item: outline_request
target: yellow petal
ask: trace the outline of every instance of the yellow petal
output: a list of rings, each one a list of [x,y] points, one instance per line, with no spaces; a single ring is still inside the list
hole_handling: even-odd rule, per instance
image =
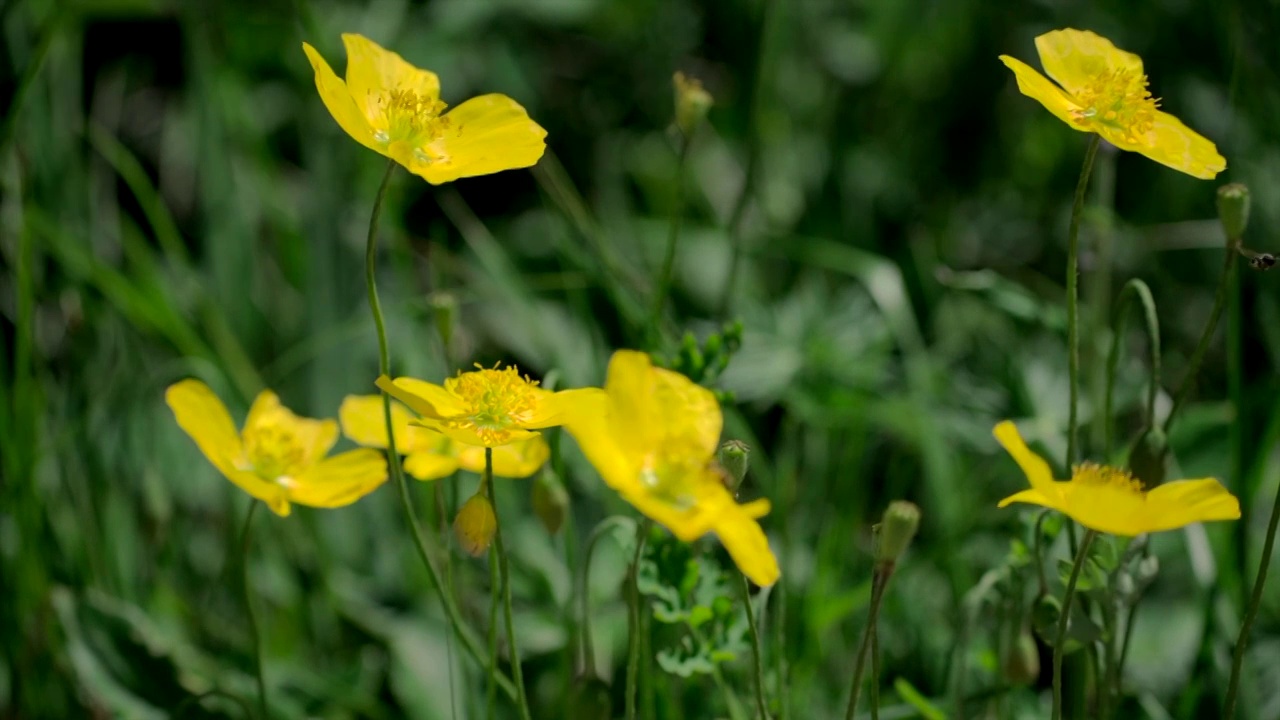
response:
[[[408,377],[397,378],[393,381],[386,376],[381,376],[374,382],[378,387],[402,402],[425,418],[438,419],[458,416],[466,413],[467,408],[458,397],[439,385]]]
[[[603,392],[576,394],[572,409],[567,410],[565,429],[574,439],[585,456],[607,485],[618,491],[632,490],[639,482],[639,466],[636,459],[626,453],[617,440],[618,431],[612,415],[610,397]]]
[[[683,542],[691,542],[710,532],[728,507],[734,504],[723,486],[719,486],[723,493],[706,492],[705,487],[692,499],[678,507],[670,499],[653,494],[638,483],[628,489],[618,489],[621,496],[643,514],[663,526]]]
[[[1034,69],[1017,59],[1007,55],[1000,55],[1000,60],[1014,72],[1021,93],[1036,100],[1057,117],[1076,130],[1088,131],[1074,120],[1073,112],[1081,109],[1070,96]]]
[[[711,391],[693,382],[681,374],[661,368],[653,368],[654,378],[654,401],[663,416],[662,423],[666,440],[674,439],[683,444],[687,442],[700,457],[711,457],[717,450],[723,422],[719,404]]]
[[[384,101],[394,89],[410,91],[427,100],[436,100],[439,96],[439,80],[435,73],[415,67],[401,58],[397,53],[385,49],[361,35],[348,33],[342,35],[347,54],[346,84],[350,94],[368,119],[372,120],[381,114],[380,100]]]
[[[552,392],[538,388],[534,390],[538,400],[532,413],[522,424],[529,429],[541,429],[565,424],[573,414],[579,410],[583,403],[582,398],[595,394],[604,395],[600,388],[583,388]]]
[[[1045,460],[1030,450],[1020,435],[1015,424],[1008,420],[1000,422],[992,431],[998,441],[1014,459],[1026,476],[1031,486],[1049,498],[1059,497],[1059,489],[1053,477],[1052,471]]]
[[[239,469],[236,464],[243,451],[241,441],[226,407],[207,385],[195,379],[187,379],[170,386],[166,391],[166,402],[172,410],[178,424],[196,443],[200,450],[227,479],[255,498],[262,500],[277,514],[283,516],[290,513],[284,488],[263,480],[251,472]]]
[[[282,409],[282,405],[278,397],[273,391],[263,389],[255,398],[246,417],[244,425],[246,429],[257,426]]]
[[[375,489],[387,479],[386,460],[381,452],[371,449],[359,449],[346,452],[327,458],[312,466],[298,477],[290,479],[282,479],[288,489],[289,497],[293,502],[314,507],[327,508],[341,507],[352,503]]]
[[[301,417],[282,405],[277,395],[269,390],[263,390],[255,399],[246,418],[244,429],[246,436],[264,425],[282,426],[297,437],[303,448],[303,454],[300,462],[304,465],[309,465],[319,461],[332,447],[338,436],[338,426],[335,421],[328,419],[321,420]]]
[[[493,448],[493,472],[496,477],[511,478],[523,478],[531,476],[539,470],[550,457],[550,449],[542,435],[536,435],[528,439]],[[475,473],[482,473],[484,469],[484,449],[476,446],[465,446],[458,449],[458,460],[460,468]]]
[[[444,453],[438,450],[425,450],[410,454],[405,460],[404,469],[412,476],[421,481],[430,481],[450,476],[457,471],[459,464],[456,456]]]
[[[1116,48],[1109,40],[1090,31],[1083,31],[1067,28],[1046,33],[1037,37],[1035,43],[1045,72],[1070,93],[1077,94],[1093,80],[1110,71],[1125,71],[1139,75],[1143,75],[1143,65],[1140,56]]]
[[[1154,120],[1154,127],[1148,135],[1149,142],[1143,146],[1122,148],[1136,151],[1159,163],[1201,179],[1212,179],[1226,168],[1226,160],[1217,152],[1216,145],[1189,128],[1174,116],[1163,112],[1156,112]]]
[[[1052,496],[1048,496],[1035,489],[1027,489],[1014,494],[1003,499],[998,503],[998,507],[1003,508],[1014,503],[1021,503],[1037,505],[1048,508],[1061,511],[1062,510],[1060,500]]]
[[[1144,494],[1129,487],[1105,484],[1071,481],[1061,484],[1062,511],[1086,527],[1101,532],[1124,536],[1135,536],[1148,531],[1148,508]]]
[[[166,389],[165,398],[179,426],[194,440],[201,451],[218,470],[227,476],[235,470],[235,462],[242,452],[241,441],[227,408],[211,389],[201,381],[187,378]]]
[[[396,159],[411,171],[434,185],[460,178],[490,174],[510,169],[530,167],[538,162],[545,150],[546,131],[531,119],[523,107],[510,98],[499,94],[488,94],[467,100],[446,114],[449,125],[444,134],[424,149],[430,160],[425,162],[416,153],[406,152]]]
[[[781,575],[777,561],[768,544],[767,538],[758,523],[740,507],[735,505],[726,509],[715,524],[714,531],[741,571],[758,586],[766,587],[775,583]]]
[[[654,389],[655,377],[649,356],[643,352],[628,350],[619,350],[612,355],[607,372],[605,391],[608,397],[608,413],[619,448],[639,458],[657,447],[661,439],[661,409],[656,406]]]
[[[1147,532],[1173,529],[1200,522],[1239,519],[1241,515],[1238,500],[1214,478],[1194,480],[1184,480],[1166,483],[1148,492],[1147,500],[1151,516]]]
[[[382,395],[353,396],[345,397],[340,409],[339,415],[344,435],[358,444],[369,447],[387,448],[387,436]],[[428,432],[410,425],[413,416],[405,406],[393,400],[391,404],[392,423],[394,428],[397,450],[401,454],[408,454],[431,447],[433,439]]]
[[[303,48],[314,70],[317,89],[327,109],[343,130],[359,143],[381,154],[385,154],[374,139],[374,131],[367,118],[352,96],[344,82],[338,78],[329,65],[312,46],[304,42]]]

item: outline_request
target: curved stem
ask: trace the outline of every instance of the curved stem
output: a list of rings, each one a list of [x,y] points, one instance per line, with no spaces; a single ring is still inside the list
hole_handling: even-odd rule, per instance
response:
[[[1233,654],[1232,667],[1222,717],[1226,720],[1231,720],[1234,715],[1244,656],[1250,633],[1261,603],[1263,591],[1272,555],[1277,528],[1280,523],[1280,490],[1277,491],[1270,518],[1258,571],[1247,610],[1244,617]]]
[[[531,720],[531,713],[523,679],[521,662],[514,624],[510,577],[509,558],[505,550],[497,499],[494,493],[492,447],[485,447],[485,479],[488,495],[493,507],[495,528],[494,537],[494,546],[497,557],[503,596],[504,615],[510,661],[517,695],[517,703],[522,720]]]
[[[639,635],[641,630],[640,615],[640,603],[638,587],[638,569],[652,521],[646,519],[636,524],[635,548],[628,580],[628,598],[630,631],[625,696],[626,720],[636,720],[636,705],[637,685],[640,660],[640,648]]]
[[[248,565],[252,523],[259,503],[255,498],[250,504],[242,530],[241,547],[242,590],[254,651],[254,664],[259,696],[259,716],[261,720],[270,720],[262,658],[261,641],[259,630],[253,607]]]
[[[851,682],[851,691],[850,700],[845,713],[845,720],[853,720],[856,710],[864,668],[877,620],[887,578],[881,579],[881,572],[878,568],[872,579],[872,590],[868,616],[859,649]]]
[[[582,618],[581,620],[582,666],[583,671],[592,675],[598,677],[594,659],[594,646],[591,621],[590,604],[590,581],[591,563],[596,545],[605,534],[615,526],[635,522],[624,516],[610,516],[599,522],[589,535],[585,546],[579,592]]]
[[[1067,278],[1067,316],[1069,383],[1069,411],[1066,467],[1069,471],[1076,459],[1077,447],[1079,385],[1079,355],[1078,240],[1080,223],[1086,191],[1101,138],[1095,134],[1090,139],[1074,196],[1068,233]]]
[[[684,170],[692,136],[682,133],[675,178],[674,198],[665,253],[657,283],[646,331],[649,344],[656,347],[659,339],[663,307],[671,288],[678,238],[685,203],[684,182]]]
[[[457,606],[448,592],[430,555],[423,532],[415,514],[397,449],[391,416],[390,396],[383,392],[384,419],[388,438],[388,467],[397,488],[402,510],[414,541],[415,548],[428,573],[452,627],[473,659],[482,666],[486,665],[485,656],[474,633],[464,622]],[[367,238],[365,272],[367,295],[378,339],[380,374],[390,375],[389,351],[386,330],[376,285],[377,232],[381,206],[397,163],[390,160],[374,201]],[[506,675],[498,675],[498,686],[512,699],[516,699],[516,689]]]
[[[1117,303],[1112,336],[1112,343],[1108,357],[1103,413],[1104,431],[1104,458],[1109,462],[1113,449],[1113,436],[1112,417],[1115,377],[1117,372],[1120,352],[1127,324],[1127,301],[1135,297],[1143,306],[1147,334],[1151,378],[1146,399],[1145,417],[1146,429],[1155,428],[1155,406],[1161,374],[1161,354],[1158,318],[1152,293],[1145,282],[1136,278],[1128,281],[1123,288]]]
[[[1165,421],[1164,430],[1167,435],[1174,419],[1178,412],[1189,398],[1194,382],[1226,304],[1228,293],[1235,270],[1237,249],[1241,240],[1229,238],[1224,255],[1224,263],[1212,310],[1189,364],[1188,369],[1175,395],[1172,407]]]
[[[1066,587],[1060,613],[1053,652],[1053,705],[1052,716],[1053,720],[1060,720],[1062,716],[1062,663],[1067,632],[1076,588],[1080,573],[1087,558],[1088,550],[1098,532],[1090,529],[1084,535],[1072,566]]]
[[[753,650],[757,709],[760,720],[768,720],[767,704],[764,691],[763,649],[756,617],[752,607],[749,583],[745,575],[739,573],[740,583],[744,606],[748,621]]]

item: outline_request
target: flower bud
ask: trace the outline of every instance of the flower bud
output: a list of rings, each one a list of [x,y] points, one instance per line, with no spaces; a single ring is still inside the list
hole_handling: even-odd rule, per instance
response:
[[[1217,194],[1217,206],[1219,218],[1228,241],[1237,241],[1242,238],[1248,224],[1250,208],[1250,194],[1246,185],[1239,183],[1230,183],[1219,188]]]
[[[1007,681],[1014,685],[1026,685],[1034,683],[1039,678],[1041,667],[1038,649],[1034,639],[1028,630],[1024,629],[1011,638],[1003,650],[1001,661],[1001,667],[1002,673]]]
[[[433,293],[430,297],[430,306],[433,318],[443,344],[446,348],[450,347],[457,316],[458,306],[456,298],[452,293],[442,291]]]
[[[490,500],[483,493],[476,493],[462,505],[453,524],[454,534],[462,549],[474,558],[482,555],[489,548],[496,530],[496,517]]]
[[[534,512],[550,535],[556,534],[563,524],[569,504],[569,497],[558,475],[548,467],[538,474],[533,484],[531,501]]]
[[[876,560],[880,563],[896,563],[909,546],[917,531],[920,519],[920,512],[918,506],[906,501],[893,501],[888,507],[879,526],[879,541],[876,551]]]
[[[695,78],[688,78],[681,72],[676,72],[673,77],[673,85],[675,93],[675,117],[677,126],[686,138],[690,138],[700,122],[704,119],[713,103],[712,97],[703,87],[700,81]]]
[[[730,440],[723,443],[718,450],[718,460],[720,465],[725,471],[723,477],[726,487],[732,492],[736,492],[741,485],[748,470],[750,449],[745,443],[737,440]]]

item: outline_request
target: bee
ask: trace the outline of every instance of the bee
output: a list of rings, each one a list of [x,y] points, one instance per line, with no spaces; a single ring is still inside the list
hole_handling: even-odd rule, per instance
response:
[[[1275,266],[1277,259],[1275,255],[1268,253],[1260,253],[1242,246],[1239,249],[1240,254],[1248,260],[1250,267],[1255,270],[1264,271],[1270,270]]]

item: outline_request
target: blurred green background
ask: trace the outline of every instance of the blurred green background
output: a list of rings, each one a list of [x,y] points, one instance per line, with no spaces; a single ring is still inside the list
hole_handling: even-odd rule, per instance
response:
[[[1223,253],[1213,194],[1223,181],[1247,182],[1255,203],[1246,245],[1274,252],[1280,211],[1280,6],[1273,2],[984,2],[980,0],[467,0],[340,2],[268,0],[8,0],[0,5],[0,338],[4,401],[0,406],[0,717],[243,717],[223,696],[182,703],[214,688],[253,699],[252,654],[238,589],[238,535],[248,499],[218,475],[174,424],[161,393],[175,379],[201,377],[241,416],[256,391],[270,386],[298,413],[333,418],[344,395],[371,392],[378,358],[361,275],[366,224],[384,161],[343,135],[318,98],[300,42],[309,41],[342,73],[341,32],[358,32],[439,74],[449,104],[489,91],[514,96],[550,134],[539,167],[436,187],[399,172],[385,206],[379,279],[397,372],[435,380],[473,363],[511,362],[562,387],[601,383],[611,349],[636,346],[666,237],[677,163],[670,76],[678,69],[702,79],[717,101],[691,147],[668,350],[685,329],[702,338],[732,318],[744,322],[743,343],[718,385],[732,394],[725,433],[754,448],[745,495],[775,502],[764,524],[784,569],[765,618],[767,692],[796,719],[839,715],[869,596],[871,526],[890,499],[909,498],[923,507],[922,531],[891,586],[881,625],[883,718],[925,717],[963,695],[967,717],[1045,718],[1049,651],[1029,686],[1007,668],[1007,610],[974,590],[993,568],[1032,582],[1011,541],[1031,538],[1031,511],[994,507],[1025,481],[989,435],[996,420],[1013,417],[1051,458],[1064,455],[1067,395],[1063,274],[1068,210],[1086,140],[1019,93],[999,53],[1035,62],[1033,36],[1056,27],[1091,28],[1143,57],[1162,106],[1216,142],[1229,163],[1219,181],[1203,182],[1107,147],[1100,153],[1083,225],[1084,451],[1102,453],[1100,405],[1113,300],[1126,278],[1141,277],[1153,288],[1163,335],[1162,413],[1209,314]],[[259,518],[250,565],[276,718],[482,717],[482,675],[453,647],[389,485],[348,509]],[[1174,429],[1172,477],[1219,476],[1242,500],[1244,520],[1154,537],[1161,570],[1138,612],[1120,717],[1215,718],[1278,479],[1280,305],[1274,278],[1241,264],[1223,329],[1212,345],[1194,400]],[[552,537],[531,513],[527,480],[501,496],[512,550],[518,630],[537,717],[573,717],[575,588],[585,535],[606,514],[627,511],[565,440],[556,462],[572,497],[570,523]],[[626,641],[623,544],[602,542],[591,581],[599,664],[619,716]],[[1247,658],[1243,716],[1280,719],[1280,583],[1271,586]],[[647,717],[725,717],[728,710],[708,676],[672,677],[657,670],[642,703]],[[1140,426],[1147,348],[1136,319],[1122,342],[1116,425],[1123,446]],[[487,604],[485,563],[453,556],[466,614],[483,630]],[[453,362],[445,363],[431,310],[441,290],[459,300]],[[749,699],[750,654],[722,665],[726,680]],[[413,483],[421,518],[435,518],[432,488]],[[734,226],[743,260],[725,307]]]

